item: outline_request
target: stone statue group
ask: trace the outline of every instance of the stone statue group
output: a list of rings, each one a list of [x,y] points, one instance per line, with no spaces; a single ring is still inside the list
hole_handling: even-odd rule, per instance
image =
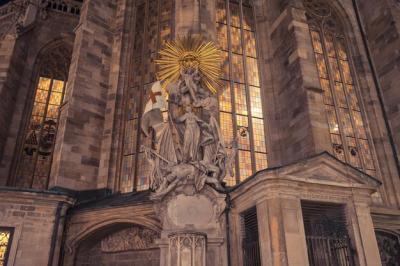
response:
[[[219,190],[223,190],[221,183],[227,174],[233,176],[233,163],[236,152],[235,144],[231,143],[227,146],[223,140],[218,122],[218,102],[215,96],[207,89],[203,87],[201,74],[196,67],[181,68],[179,80],[168,85],[166,89],[168,94],[168,119],[152,126],[152,147],[144,147],[146,157],[151,165],[150,184],[154,198],[161,198],[177,187],[188,184],[192,184],[197,192],[201,191],[206,183]]]

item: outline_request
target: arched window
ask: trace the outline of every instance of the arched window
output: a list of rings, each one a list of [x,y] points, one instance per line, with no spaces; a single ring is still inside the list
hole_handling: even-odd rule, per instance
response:
[[[399,265],[400,263],[400,235],[394,233],[383,231],[376,231],[376,237],[380,253],[381,261],[383,266]]]
[[[47,189],[51,167],[53,151],[56,137],[58,123],[59,111],[60,106],[63,100],[70,62],[71,52],[62,45],[58,45],[50,49],[38,58],[38,66],[39,70],[36,79],[35,91],[30,112],[28,124],[24,133],[24,142],[18,158],[16,174],[16,186],[20,187],[42,189]]]
[[[128,88],[124,95],[125,103],[125,115],[124,138],[122,153],[122,159],[119,189],[123,192],[129,192],[134,189],[139,190],[144,190],[149,188],[148,178],[150,171],[150,166],[147,161],[141,147],[143,141],[150,141],[150,138],[144,138],[140,130],[140,120],[144,106],[143,101],[148,98],[152,83],[156,80],[155,60],[159,49],[165,41],[171,38],[171,27],[173,12],[173,0],[140,0],[135,3],[135,11],[132,28],[132,34],[133,42],[131,50],[132,54]]]
[[[228,143],[233,140],[237,140],[239,149],[235,167],[236,176],[233,178],[227,178],[226,181],[228,185],[232,186],[245,179],[256,171],[267,167],[267,152],[265,138],[264,116],[263,112],[259,74],[257,58],[255,23],[253,11],[253,7],[250,0],[217,0],[217,8],[216,25],[219,45],[222,50],[225,59],[223,65],[223,82],[225,85],[219,96],[220,120],[221,129],[226,142]]]
[[[327,121],[329,128],[331,141],[334,155],[339,159],[352,165],[374,176],[376,175],[374,161],[372,155],[371,144],[369,140],[363,117],[358,94],[358,86],[348,47],[348,43],[341,23],[329,5],[328,1],[324,2],[316,0],[305,0],[304,2],[315,56],[316,64],[318,70],[321,87],[324,93],[323,101],[325,106]]]

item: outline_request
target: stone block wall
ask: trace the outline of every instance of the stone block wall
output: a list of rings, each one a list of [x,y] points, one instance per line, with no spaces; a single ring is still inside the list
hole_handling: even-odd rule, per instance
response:
[[[31,266],[57,265],[60,243],[62,235],[63,223],[63,218],[57,219],[57,215],[60,217],[64,215],[68,206],[72,203],[68,197],[47,193],[28,191],[24,192],[8,190],[1,186],[0,191],[0,226],[14,228],[14,232],[9,255],[9,265],[20,266],[33,265]],[[47,264],[52,257],[54,263]]]
[[[397,156],[400,157],[400,79],[399,81],[400,68],[400,5],[399,1],[375,1],[367,0],[358,2],[365,31],[373,58],[373,62],[377,72],[382,88],[383,100],[391,129],[394,139],[394,143],[396,147]]]

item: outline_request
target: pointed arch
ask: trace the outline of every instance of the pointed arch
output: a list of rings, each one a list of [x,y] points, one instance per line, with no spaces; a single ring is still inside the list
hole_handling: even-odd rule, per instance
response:
[[[32,82],[33,83],[31,97],[28,97],[26,112],[27,122],[23,130],[23,141],[18,150],[15,168],[14,185],[18,187],[41,189],[47,189],[48,187],[53,152],[57,130],[59,114],[59,109],[62,104],[71,60],[72,49],[64,40],[58,39],[44,46],[38,54],[35,64]]]
[[[337,158],[354,166],[366,172],[371,175],[376,176],[376,165],[372,143],[369,135],[365,116],[362,106],[356,70],[353,64],[350,45],[347,32],[348,25],[346,25],[347,18],[343,18],[342,13],[338,4],[333,5],[331,2],[320,0],[304,0],[307,20],[310,30],[311,38],[321,87],[324,93],[323,99],[332,147],[333,153]]]

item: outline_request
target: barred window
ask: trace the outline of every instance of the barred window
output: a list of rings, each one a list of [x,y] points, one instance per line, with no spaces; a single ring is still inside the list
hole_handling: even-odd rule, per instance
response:
[[[8,261],[9,255],[10,250],[13,236],[14,230],[13,228],[0,227],[0,266],[6,266]]]
[[[320,82],[324,95],[323,99],[325,107],[333,153],[337,158],[352,165],[357,168],[364,171],[373,176],[376,175],[375,168],[370,141],[368,137],[363,114],[359,104],[358,87],[350,55],[348,51],[348,44],[341,24],[333,11],[328,4],[315,0],[306,0],[304,1],[315,57],[316,65],[318,70]]]
[[[24,135],[24,142],[21,148],[18,160],[15,180],[16,186],[20,187],[40,189],[48,189],[48,185],[54,146],[56,138],[60,108],[63,101],[66,84],[70,61],[71,52],[63,46],[59,46],[52,49],[47,53],[43,54],[39,59],[39,70],[30,112],[28,123]]]
[[[265,138],[265,132],[258,64],[257,60],[258,56],[256,46],[256,37],[253,7],[250,0],[218,0],[216,4],[217,6],[216,23],[218,42],[224,56],[224,60],[222,65],[223,71],[222,79],[224,86],[219,95],[220,123],[223,136],[227,144],[237,139],[239,151],[236,159],[235,172],[235,178],[226,177],[225,181],[227,185],[232,186],[245,179],[256,171],[267,167],[267,150]]]
[[[152,84],[156,79],[156,71],[155,60],[159,49],[165,41],[171,39],[171,27],[173,12],[173,0],[141,0],[136,1],[132,37],[133,37],[131,67],[131,72],[129,78],[129,87],[125,94],[125,119],[123,149],[120,182],[119,188],[123,192],[129,192],[134,189],[139,190],[145,190],[149,188],[148,178],[150,171],[150,166],[140,148],[142,144],[149,144],[142,142],[150,141],[150,138],[145,138],[140,131],[140,118],[143,112],[144,104],[144,99],[148,99]]]

